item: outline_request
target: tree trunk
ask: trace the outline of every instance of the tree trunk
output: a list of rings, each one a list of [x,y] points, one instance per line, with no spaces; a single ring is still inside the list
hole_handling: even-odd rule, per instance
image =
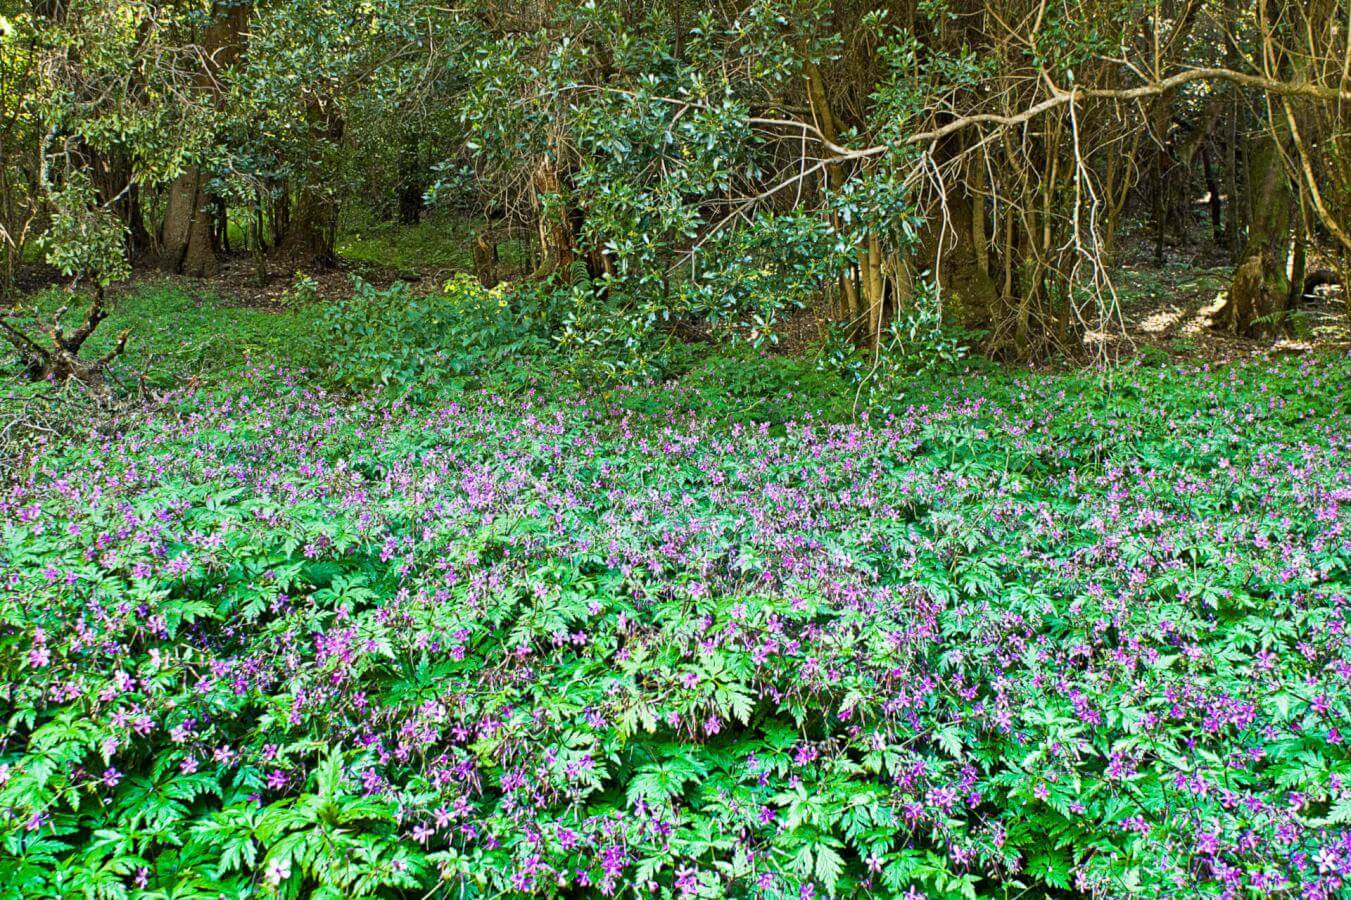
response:
[[[1229,211],[1225,224],[1225,246],[1229,253],[1231,260],[1237,261],[1241,252],[1242,242],[1242,228],[1246,225],[1245,206],[1241,200],[1238,187],[1239,183],[1238,124],[1241,109],[1236,97],[1231,100],[1231,106],[1225,142],[1225,174]]]
[[[142,214],[138,185],[134,182],[130,162],[122,151],[98,152],[91,149],[88,153],[92,159],[93,182],[101,202],[107,204],[127,229],[126,249],[129,260],[136,261],[151,250],[151,239]]]
[[[486,229],[476,232],[473,250],[474,267],[476,276],[483,288],[493,288],[498,282],[498,264],[499,260],[497,243]]]
[[[215,274],[219,267],[212,238],[211,217],[208,201],[203,186],[204,178],[199,168],[194,166],[185,170],[171,183],[160,233],[159,268],[167,273],[182,274],[194,277],[203,277]]]
[[[1248,141],[1245,159],[1247,175],[1248,235],[1225,304],[1220,310],[1218,322],[1238,334],[1251,337],[1266,336],[1284,327],[1291,297],[1291,287],[1288,272],[1297,195],[1285,162],[1286,153],[1294,136],[1287,120],[1271,115],[1260,133]],[[1285,77],[1301,80],[1306,65],[1284,50],[1271,34],[1276,69]],[[1289,20],[1281,16],[1276,0],[1267,0],[1260,10],[1262,23],[1280,31]]]
[[[335,260],[334,245],[335,241],[338,209],[336,202],[324,194],[320,188],[302,188],[296,197],[287,220],[287,227],[276,248],[276,255],[298,264],[329,265]]]
[[[410,133],[405,136],[399,156],[398,211],[399,222],[406,225],[416,224],[420,219],[423,207],[424,188],[421,169],[419,164],[417,138]]]
[[[1309,274],[1308,269],[1308,246],[1310,239],[1310,223],[1309,211],[1302,193],[1298,197],[1298,215],[1295,219],[1286,309],[1291,312],[1297,310],[1306,292],[1306,278]]]
[[[339,210],[337,200],[325,190],[316,174],[311,174],[312,180],[301,184],[294,193],[285,228],[277,242],[276,255],[302,265],[330,265],[337,259],[334,251]],[[345,133],[345,121],[335,102],[328,97],[310,97],[306,109],[306,119],[316,152],[322,161],[325,147],[336,147],[342,140]],[[323,165],[316,169],[322,173]]]
[[[538,225],[542,262],[540,276],[557,273],[566,278],[570,277],[570,270],[577,257],[576,238],[573,228],[573,219],[565,199],[562,183],[553,161],[546,158],[540,162],[535,172],[534,185],[539,212]]]
[[[1208,193],[1208,201],[1212,227],[1212,239],[1216,246],[1223,246],[1224,236],[1223,213],[1220,184],[1214,172],[1209,149],[1203,145],[1200,151],[1203,167],[1203,171]]]
[[[942,293],[945,312],[968,329],[987,327],[997,313],[998,289],[989,272],[989,239],[984,214],[984,197],[968,193],[960,180],[949,188],[945,204],[948,221],[935,221],[925,231],[919,250],[921,257],[934,274]]]
[[[214,238],[212,207],[205,188],[207,177],[198,165],[190,165],[170,184],[165,214],[160,230],[159,267],[164,271],[198,277],[212,275],[219,269]],[[194,77],[197,89],[212,96],[217,104],[223,103],[218,77],[220,71],[237,59],[243,48],[243,36],[249,13],[249,5],[241,3],[227,6],[213,5],[211,20],[202,37],[201,45],[203,64]]]
[[[1267,133],[1252,142],[1248,164],[1249,178],[1248,189],[1253,211],[1246,242],[1225,302],[1218,315],[1218,323],[1241,336],[1256,337],[1271,333],[1276,320],[1286,311],[1290,290],[1287,268],[1289,257],[1294,196],[1275,136]]]

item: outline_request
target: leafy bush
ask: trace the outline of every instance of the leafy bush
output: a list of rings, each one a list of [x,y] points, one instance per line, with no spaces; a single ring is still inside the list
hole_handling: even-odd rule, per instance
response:
[[[9,475],[0,498],[0,681],[8,729],[0,751],[0,892],[7,896],[474,896],[657,892],[665,896],[905,895],[1340,895],[1351,867],[1351,767],[1346,750],[1351,483],[1347,357],[1218,368],[1125,370],[1106,387],[1090,377],[978,377],[913,386],[913,407],[868,423],[717,424],[681,409],[626,406],[624,390],[602,397],[473,394],[430,408],[376,395],[354,405],[258,372],[230,391],[187,393],[120,435],[49,450]]]
[[[291,284],[280,296],[281,305],[290,308],[300,308],[315,303],[319,298],[319,286],[317,280],[301,271],[296,271]]]
[[[41,237],[47,260],[62,273],[77,280],[84,279],[102,287],[127,276],[131,270],[124,249],[126,227],[99,200],[91,180],[82,172],[72,173],[62,188],[51,195],[53,213],[49,231]]]
[[[941,372],[953,372],[966,356],[974,335],[945,322],[937,300],[937,292],[932,282],[920,282],[914,304],[907,312],[888,321],[875,348],[860,349],[845,329],[835,326],[829,333],[818,364],[824,370],[836,372],[850,384],[857,408],[888,412],[905,409],[916,384],[923,384],[926,377]]]
[[[414,296],[407,284],[399,281],[382,290],[356,278],[354,296],[347,302],[325,308],[322,323],[335,383],[353,391],[377,388],[403,396],[424,397],[447,385],[461,387],[498,373],[522,380],[531,375],[526,359],[546,346],[529,317],[507,303],[505,288],[487,291],[466,274],[453,277],[440,295]]]
[[[844,261],[834,251],[838,239],[827,223],[807,215],[764,215],[757,218],[755,229],[736,230],[718,237],[703,248],[700,277],[683,286],[688,307],[711,323],[714,328],[757,347],[778,342],[777,328],[784,313],[818,300],[824,287],[837,279]]]
[[[701,355],[699,346],[680,345],[670,361],[671,381],[631,392],[625,401],[627,407],[652,412],[675,408],[722,425],[740,423],[744,425],[769,424],[777,434],[788,421],[813,418],[833,422],[847,421],[853,418],[850,387],[833,371],[825,371],[811,361],[785,355],[769,355],[742,344],[716,356]]]

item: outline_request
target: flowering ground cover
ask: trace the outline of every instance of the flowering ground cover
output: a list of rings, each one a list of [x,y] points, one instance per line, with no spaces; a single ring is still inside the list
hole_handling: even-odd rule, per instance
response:
[[[1351,887],[1351,763],[1347,763],[1351,595],[1351,361],[1330,356],[1216,368],[1130,368],[1111,377],[990,375],[946,380],[893,416],[840,425],[808,416],[762,426],[691,413],[678,388],[573,399],[480,393],[423,405],[345,402],[274,372],[179,396],[118,434],[72,440],[7,473],[0,502],[0,891],[5,896],[724,896],[1340,896]]]

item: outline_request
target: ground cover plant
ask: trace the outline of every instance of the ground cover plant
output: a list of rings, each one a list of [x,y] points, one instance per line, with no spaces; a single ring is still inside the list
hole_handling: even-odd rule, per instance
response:
[[[748,365],[697,364],[679,384],[568,395],[527,386],[510,393],[474,388],[426,398],[337,394],[283,369],[253,368],[210,387],[186,387],[110,432],[61,442],[7,470],[0,506],[0,891],[6,896],[940,896],[1342,896],[1351,866],[1351,768],[1346,755],[1351,475],[1346,356],[1327,355],[1058,375],[977,372],[917,382],[894,413],[859,417],[805,400],[757,423],[745,396],[709,404],[707,380]]]
[[[884,898],[1351,897],[1348,598],[1351,408],[1345,290],[1351,266],[1351,0],[475,0],[0,0],[0,898]]]

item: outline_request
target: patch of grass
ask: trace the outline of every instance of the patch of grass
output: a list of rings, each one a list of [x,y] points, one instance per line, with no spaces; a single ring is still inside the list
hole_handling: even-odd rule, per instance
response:
[[[472,268],[471,243],[472,235],[467,223],[444,220],[426,220],[413,225],[398,225],[387,223],[371,223],[339,236],[336,248],[338,255],[349,262],[393,268],[410,273],[430,269],[459,270]]]
[[[339,235],[336,248],[338,255],[350,263],[398,270],[405,273],[471,271],[473,267],[472,249],[475,230],[474,222],[443,216],[432,216],[412,225],[367,220],[350,223]],[[508,271],[521,269],[526,250],[520,241],[509,240],[499,243],[499,266]]]
[[[130,328],[131,334],[121,365],[127,369],[145,372],[152,383],[172,383],[188,377],[221,378],[251,362],[275,363],[290,368],[306,368],[323,360],[312,334],[316,312],[306,309],[278,311],[230,305],[211,293],[195,294],[169,282],[136,284],[111,299],[112,312],[85,345],[82,355],[89,359],[110,351],[121,331]],[[89,302],[87,298],[72,298],[62,290],[48,290],[30,299],[20,324],[34,334],[49,323],[52,315],[63,305],[70,305],[63,319],[63,326],[74,329],[83,321]]]
[[[1227,269],[1204,269],[1187,266],[1162,268],[1124,268],[1112,274],[1120,302],[1127,307],[1138,305],[1155,305],[1160,302],[1184,303],[1195,298],[1210,298],[1227,286],[1229,273]]]

